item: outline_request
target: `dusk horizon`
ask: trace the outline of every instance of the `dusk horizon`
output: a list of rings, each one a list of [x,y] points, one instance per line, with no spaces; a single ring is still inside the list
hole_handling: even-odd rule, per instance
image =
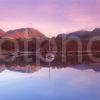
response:
[[[60,34],[67,34],[65,35],[70,34],[74,32],[80,32],[83,31],[83,32],[87,31],[90,32],[96,29],[100,29],[100,27],[94,27],[94,28],[90,30],[82,29],[78,30],[77,28],[75,31],[73,30],[74,31],[64,32],[56,33],[55,31],[55,34],[49,32],[46,34],[41,31],[39,31],[41,30],[33,27],[18,27],[20,28],[8,29],[10,30],[5,30],[1,28],[0,29],[6,33],[7,32],[16,30],[25,29],[33,29],[34,31],[34,29],[40,32],[46,36],[49,37],[55,37],[59,35]]]
[[[56,35],[60,33],[71,32],[79,30],[93,30],[93,28],[98,27],[100,27],[100,19],[99,21],[100,15],[100,10],[99,12],[100,6],[100,0],[62,0],[49,0],[51,1],[43,0],[0,0],[0,10],[1,14],[0,19],[1,20],[0,27],[6,31],[23,27],[32,27],[38,29],[43,33],[49,35],[47,34],[51,33],[54,35]]]

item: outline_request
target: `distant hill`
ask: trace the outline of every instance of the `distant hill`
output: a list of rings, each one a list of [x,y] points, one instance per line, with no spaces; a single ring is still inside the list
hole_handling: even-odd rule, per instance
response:
[[[79,37],[81,39],[90,39],[92,37],[96,36],[100,36],[100,28],[96,28],[92,31],[88,31],[84,30],[74,32],[67,34],[63,33],[65,34],[60,34],[55,38],[67,37],[65,38],[70,38]]]
[[[0,30],[0,37],[1,37],[5,34],[7,33],[5,32],[1,29]]]
[[[7,32],[6,33],[3,37],[4,38],[14,39],[25,38],[35,38],[44,36],[46,35],[44,35],[39,31],[37,29],[29,28],[23,28],[19,29],[11,30]]]

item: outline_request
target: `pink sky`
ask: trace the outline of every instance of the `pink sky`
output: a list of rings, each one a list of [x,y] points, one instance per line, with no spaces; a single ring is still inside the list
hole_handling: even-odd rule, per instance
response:
[[[32,27],[37,29],[44,33],[45,35],[49,35],[50,32],[52,35],[56,35],[60,33],[70,32],[83,29],[88,30],[92,30],[97,27],[100,27],[100,0],[0,0],[0,28],[1,28],[6,31],[12,29],[20,28],[25,27]]]

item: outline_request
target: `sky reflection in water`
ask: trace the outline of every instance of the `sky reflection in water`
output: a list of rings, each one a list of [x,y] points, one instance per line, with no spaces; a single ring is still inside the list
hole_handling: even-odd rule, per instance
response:
[[[1,73],[0,74],[0,100],[68,100],[100,100],[100,79],[100,72],[96,72],[91,69],[87,70],[79,70],[71,68],[53,69],[52,68],[50,74],[49,72],[49,68],[43,68],[38,71],[33,73],[22,73],[10,71],[6,70]]]

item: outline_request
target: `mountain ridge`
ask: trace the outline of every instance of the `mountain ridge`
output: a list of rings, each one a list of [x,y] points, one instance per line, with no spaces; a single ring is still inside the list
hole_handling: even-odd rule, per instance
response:
[[[31,38],[44,37],[42,36],[47,37],[45,35],[38,30],[33,28],[19,28],[21,29],[16,29],[8,31],[6,33],[2,38],[16,39],[23,38]]]
[[[0,30],[0,37],[3,38],[15,39],[22,38],[30,38],[43,37],[43,36],[46,37],[44,34],[37,29],[29,27],[25,28],[22,28],[10,30],[6,32],[1,29]],[[68,37],[68,38],[76,36],[82,38],[88,38],[94,36],[99,36],[100,34],[100,28],[95,28],[95,29],[91,31],[83,30],[76,31],[68,33],[69,34],[65,33],[62,33],[57,35],[56,38],[58,37],[65,36],[63,37]]]
[[[100,28],[95,28],[95,29],[91,31],[83,30],[73,32],[66,34],[67,33],[59,34],[58,35],[56,38],[66,37],[67,38],[72,38],[77,37],[81,39],[88,39],[94,36],[100,36]]]

